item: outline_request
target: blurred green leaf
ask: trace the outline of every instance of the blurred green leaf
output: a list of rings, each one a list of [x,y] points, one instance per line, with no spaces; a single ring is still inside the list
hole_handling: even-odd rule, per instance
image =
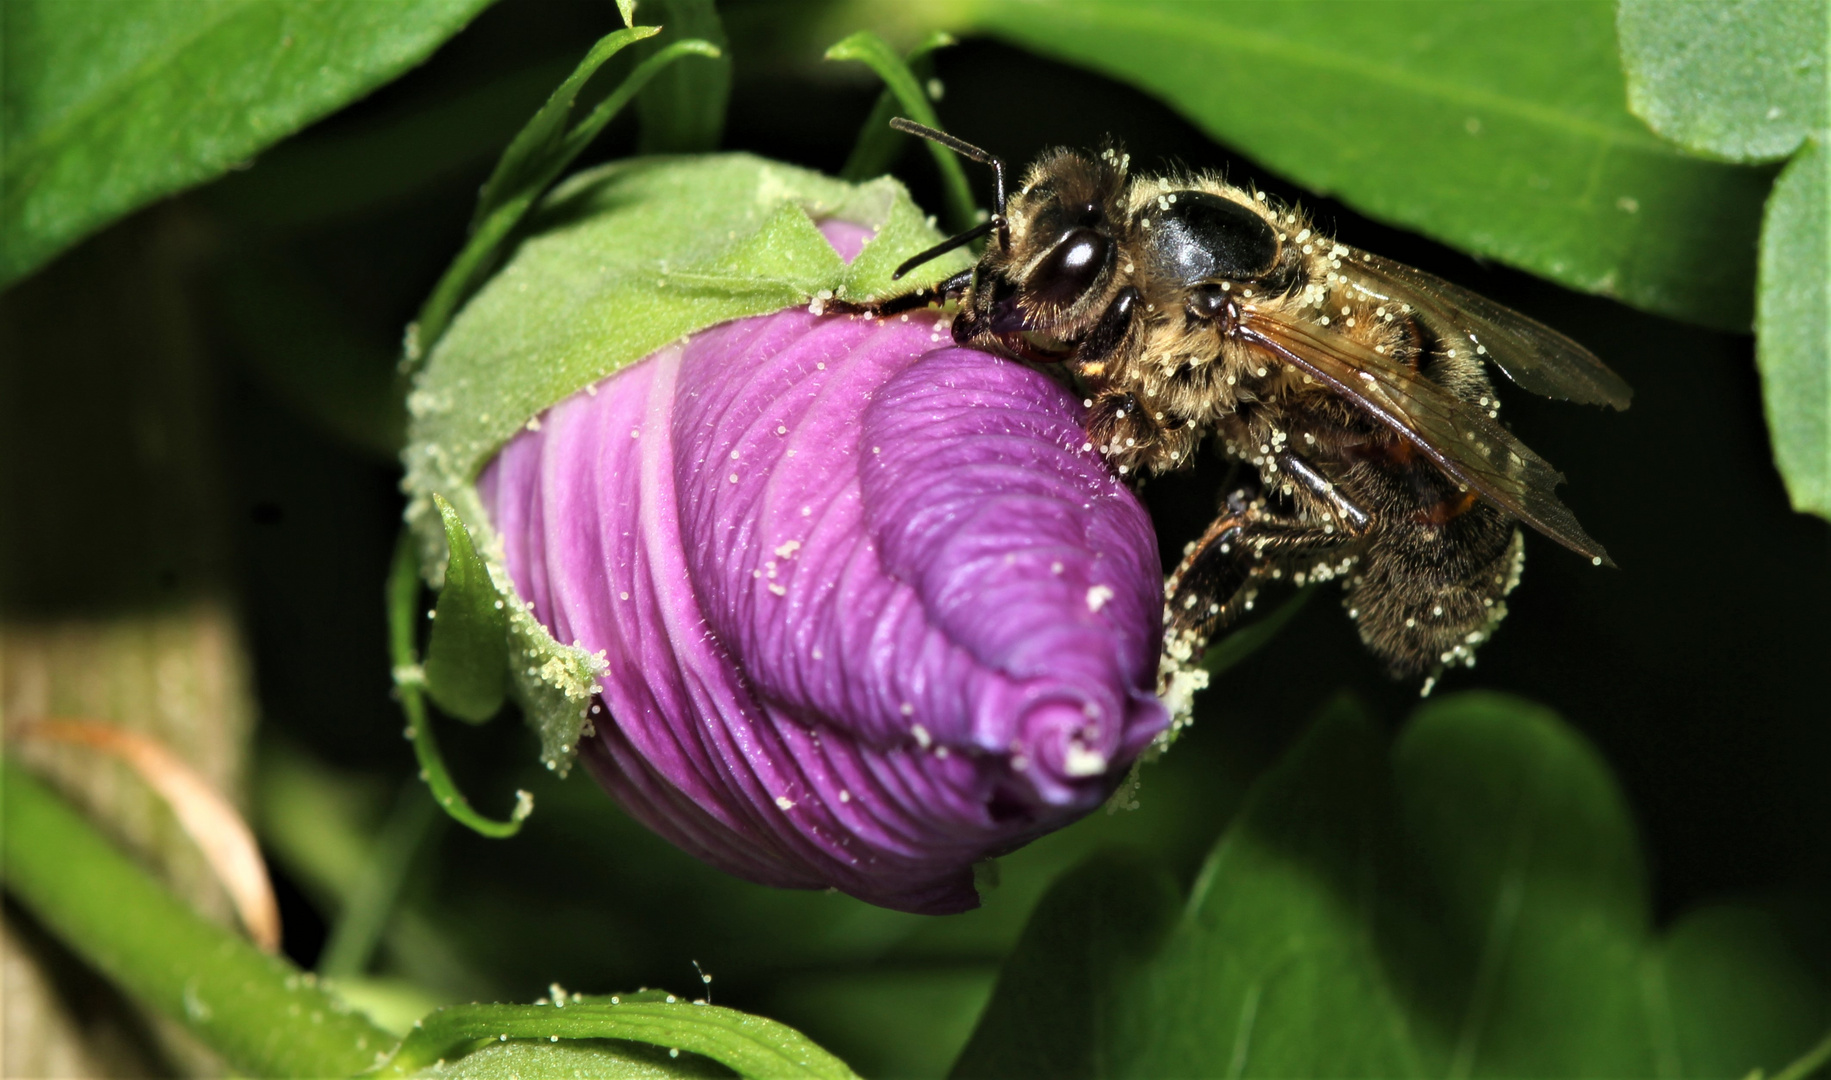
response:
[[[731,86],[731,62],[725,32],[712,0],[657,0],[654,8],[645,9],[645,15],[658,24],[663,32],[642,48],[649,55],[680,41],[696,39],[711,45],[715,50],[686,63],[674,64],[657,74],[636,100],[641,126],[637,149],[640,154],[700,153],[717,150],[721,141]]]
[[[880,93],[871,113],[861,128],[853,149],[839,175],[848,181],[860,182],[888,173],[908,144],[910,137],[889,127],[890,120],[904,113],[895,94],[888,88]],[[914,46],[904,58],[910,74],[928,96],[933,75],[933,52],[957,43],[951,35],[937,31],[930,33]]]
[[[1777,1067],[1811,1043],[1831,1004],[1770,924],[1748,911],[1710,911],[1683,921],[1662,941],[1649,927],[1644,873],[1625,804],[1596,752],[1547,711],[1500,695],[1465,693],[1421,708],[1387,761],[1373,727],[1350,706],[1335,706],[1252,794],[1247,807],[1216,846],[1180,917],[1154,951],[1141,930],[1166,905],[1137,898],[1158,888],[1145,871],[1108,869],[1069,879],[1045,903],[1012,960],[956,1073],[979,1076],[1070,1036],[1085,1043],[1068,1075],[1095,1076],[1699,1076]],[[1056,1018],[1061,987],[1102,988],[1065,1032]],[[1076,936],[1097,941],[1085,952],[1063,949]]]
[[[1763,226],[1758,301],[1756,361],[1761,373],[1765,406],[1774,455],[1795,509],[1831,518],[1831,301],[1831,216],[1827,212],[1831,158],[1823,141],[1814,136],[1784,169],[1774,187]]]
[[[0,84],[7,144],[0,181],[0,285],[26,274],[78,239],[141,205],[224,172],[278,140],[407,70],[462,27],[490,0],[403,0],[385,5],[362,0],[213,0],[207,3],[118,0],[105,6],[51,0],[10,0],[0,11],[6,58]]]
[[[1828,33],[1826,4],[1799,0],[1713,0],[1675,4],[1667,0],[1620,0],[1617,23],[1630,108],[1658,134],[1696,153],[1735,162],[1775,161],[1790,156],[1810,133],[1825,131],[1827,119],[1826,65]]]
[[[1754,240],[1769,179],[1765,173],[1695,159],[1653,135],[1628,111],[1615,40],[1613,5],[1604,0],[1547,0],[1499,4],[1421,0],[1374,4],[1321,0],[1269,4],[1110,0],[1055,3],[972,0],[958,23],[1141,87],[1168,102],[1212,136],[1308,188],[1337,197],[1361,212],[1566,284],[1673,317],[1730,329],[1747,329],[1751,316]]]
[[[574,69],[572,60],[544,59],[477,85],[376,115],[340,119],[337,124],[313,128],[274,147],[248,170],[229,174],[202,194],[209,208],[230,216],[239,235],[309,231],[389,207],[415,206],[430,186],[496,159],[539,104]],[[398,359],[398,331],[391,344],[390,368]]]
[[[773,1016],[816,1018],[823,1043],[865,1076],[917,1080],[946,1077],[950,1065],[974,1027],[989,996],[997,965],[988,960],[965,966],[877,963],[864,968],[811,974],[796,972],[781,977],[766,999],[767,1011]],[[1049,1070],[1039,1067],[1007,1074],[1013,1076],[1049,1076]],[[808,1031],[808,1019],[797,1025]]]
[[[218,324],[230,335],[257,374],[288,403],[329,433],[380,458],[397,458],[405,432],[404,379],[397,369],[398,354],[384,342],[371,339],[327,290],[288,261],[251,255],[233,259],[224,271],[213,276]]]
[[[1027,1075],[1070,1078],[1111,1076],[1127,1072],[1127,1063],[1111,1057],[1124,1043],[1109,1026],[1129,1009],[1117,996],[1131,993],[1150,968],[1182,909],[1176,884],[1161,869],[1141,860],[1109,855],[1098,855],[1063,877],[1042,901],[1001,975],[998,990],[952,1074],[957,1077],[995,1079]]]
[[[1301,589],[1269,614],[1251,623],[1233,630],[1204,652],[1201,665],[1211,676],[1216,676],[1231,668],[1271,641],[1310,599],[1319,588],[1315,583]]]
[[[942,127],[930,101],[927,89],[919,83],[911,68],[878,36],[867,31],[860,31],[835,44],[825,52],[828,61],[859,61],[870,67],[886,83],[886,93],[896,102],[890,116],[902,116],[935,129]],[[924,140],[940,171],[948,213],[956,229],[966,229],[977,222],[977,209],[958,156],[952,151],[938,144]],[[932,35],[909,57],[912,61],[936,46],[950,40],[943,35]],[[892,138],[911,137],[892,131]],[[874,109],[873,118],[884,110]]]
[[[435,1062],[452,1061],[485,1043],[528,1039],[554,1048],[566,1040],[619,1039],[702,1055],[754,1080],[817,1078],[852,1080],[856,1076],[845,1064],[794,1030],[768,1019],[717,1006],[690,1003],[658,990],[615,996],[567,995],[535,1005],[469,1005],[444,1008],[424,1018],[390,1058],[370,1076],[439,1075],[431,1070]]]
[[[443,522],[449,556],[433,620],[424,667],[428,692],[439,708],[454,717],[476,723],[488,720],[500,709],[507,691],[507,622],[503,599],[472,542],[470,532],[447,501],[435,494],[434,500]]]

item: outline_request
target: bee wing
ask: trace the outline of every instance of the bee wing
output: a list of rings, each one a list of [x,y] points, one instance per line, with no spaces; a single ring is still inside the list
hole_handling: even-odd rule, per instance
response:
[[[1471,291],[1420,270],[1352,248],[1344,258],[1342,273],[1351,289],[1372,298],[1405,304],[1447,343],[1465,343],[1499,367],[1512,381],[1532,392],[1548,397],[1626,409],[1633,393],[1628,384],[1585,348],[1553,329]]]
[[[1480,408],[1457,397],[1404,366],[1343,335],[1248,309],[1236,331],[1240,338],[1317,379],[1407,440],[1451,476],[1553,539],[1579,553],[1612,565],[1603,546],[1586,534],[1569,509],[1558,500],[1553,491],[1565,478]]]

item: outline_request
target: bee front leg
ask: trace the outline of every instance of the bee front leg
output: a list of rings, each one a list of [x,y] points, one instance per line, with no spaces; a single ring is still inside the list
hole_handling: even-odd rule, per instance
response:
[[[1095,392],[1085,420],[1085,426],[1092,442],[1116,467],[1121,476],[1133,477],[1143,472],[1170,472],[1191,462],[1198,435],[1195,427],[1154,408],[1130,391],[1108,388]]]
[[[938,283],[880,301],[855,304],[832,303],[828,305],[831,310],[854,310],[882,317],[922,309],[932,305],[942,305],[963,295],[972,284],[976,268],[968,268]]]
[[[1136,287],[1128,286],[1119,292],[1098,321],[1078,342],[1075,349],[1075,358],[1078,368],[1086,374],[1096,376],[1104,372],[1104,361],[1120,348],[1130,333],[1134,315],[1140,305],[1140,294]]]
[[[1186,648],[1188,655],[1198,655],[1212,637],[1253,607],[1260,585],[1289,576],[1301,584],[1301,576],[1312,571],[1320,578],[1325,564],[1330,576],[1343,572],[1354,557],[1355,537],[1343,531],[1281,515],[1245,491],[1230,496],[1227,506],[1194,544],[1166,583],[1166,636],[1178,650]]]

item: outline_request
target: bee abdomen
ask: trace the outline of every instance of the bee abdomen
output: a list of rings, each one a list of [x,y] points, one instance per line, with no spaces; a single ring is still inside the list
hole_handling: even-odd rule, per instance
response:
[[[1506,613],[1505,598],[1518,583],[1523,560],[1523,539],[1510,520],[1484,501],[1438,527],[1394,529],[1380,533],[1345,590],[1344,605],[1357,624],[1363,642],[1399,677],[1433,676],[1450,666],[1473,666],[1475,649],[1487,640]]]

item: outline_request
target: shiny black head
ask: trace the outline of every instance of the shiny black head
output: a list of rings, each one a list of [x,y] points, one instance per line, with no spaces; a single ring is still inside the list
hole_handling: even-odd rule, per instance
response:
[[[1025,278],[1023,289],[1029,304],[1035,307],[1061,309],[1072,307],[1101,281],[1111,266],[1115,249],[1103,208],[1096,202],[1089,201],[1074,205],[1056,205],[1039,214],[1030,226],[1037,237],[1053,236],[1046,252]]]
[[[1156,274],[1189,288],[1207,281],[1225,280],[1238,281],[1251,280],[1273,269],[1280,246],[1275,230],[1255,210],[1225,197],[1201,191],[1183,190],[1164,195],[1167,208],[1154,200],[1140,215],[1140,232]]]

